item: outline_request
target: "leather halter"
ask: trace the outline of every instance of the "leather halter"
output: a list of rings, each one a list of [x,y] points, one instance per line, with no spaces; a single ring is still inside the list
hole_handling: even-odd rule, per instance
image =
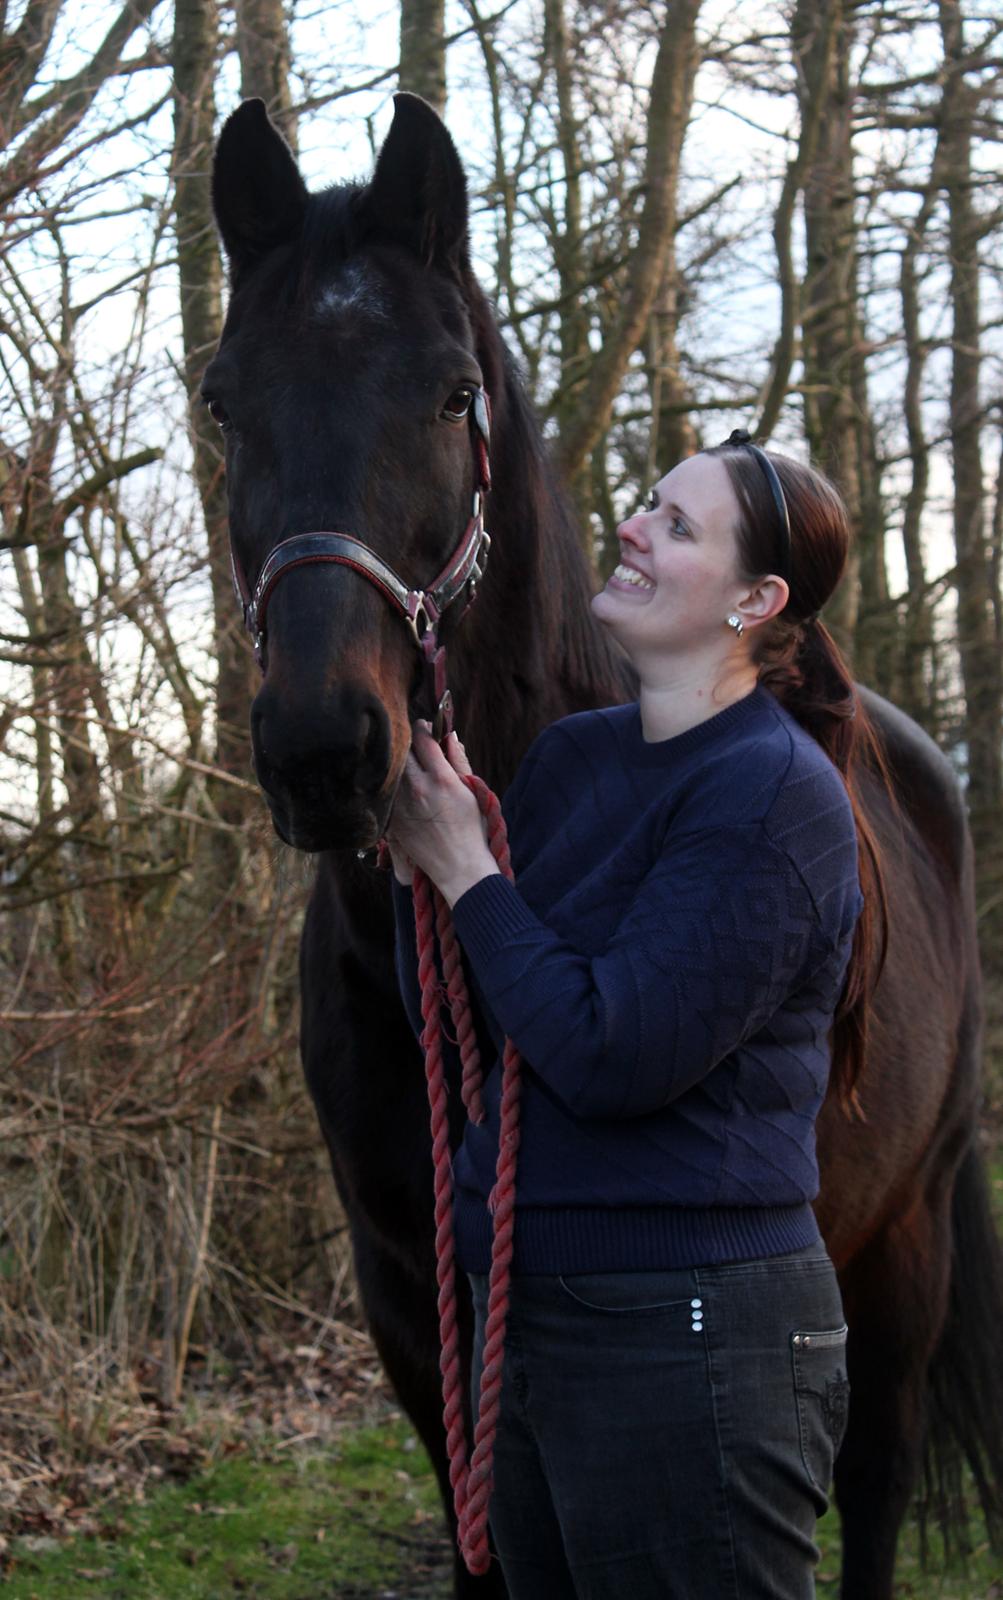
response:
[[[371,548],[349,533],[309,532],[286,538],[269,553],[251,591],[231,540],[230,551],[234,588],[262,671],[268,602],[280,578],[297,567],[318,562],[345,565],[369,581],[404,621],[424,661],[426,689],[435,737],[442,739],[452,728],[452,706],[445,675],[445,650],[437,636],[445,611],[463,595],[460,617],[470,607],[484,573],[491,542],[483,523],[484,498],[491,487],[489,455],[490,431],[490,405],[485,390],[475,389],[471,410],[477,478],[470,519],[450,560],[426,589],[412,588]]]

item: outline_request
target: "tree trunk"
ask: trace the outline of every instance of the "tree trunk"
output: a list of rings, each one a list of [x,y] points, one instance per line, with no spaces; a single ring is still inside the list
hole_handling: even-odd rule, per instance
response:
[[[756,431],[761,441],[767,442],[775,428],[787,394],[801,314],[801,288],[794,261],[792,232],[796,201],[815,159],[824,107],[832,86],[832,70],[837,31],[838,8],[827,0],[798,0],[791,25],[791,43],[797,77],[799,108],[799,134],[796,154],[788,164],[773,224],[773,237],[777,258],[781,305],[780,327],[761,404],[761,415]]]
[[[582,296],[582,281],[585,275],[585,254],[583,241],[579,133],[574,106],[572,51],[569,42],[564,0],[545,0],[545,56],[554,75],[557,94],[557,139],[563,171],[564,217],[554,217],[553,251],[559,286],[560,378],[553,411],[560,440],[572,428],[591,361],[587,315]],[[584,456],[569,476],[566,485],[574,501],[586,536],[591,502],[591,476]]]
[[[290,48],[287,24],[282,0],[236,0],[236,34],[241,73],[241,98],[259,97],[264,101],[271,118],[280,129],[293,150],[297,149],[297,118],[292,106],[289,83]]]
[[[444,0],[401,0],[399,85],[401,89],[422,96],[442,117],[445,113],[447,93]]]
[[[630,358],[643,340],[663,277],[668,243],[676,228],[678,187],[682,149],[690,114],[694,82],[699,60],[695,29],[701,0],[670,0],[659,40],[649,100],[643,206],[617,321],[591,362],[590,374],[580,393],[575,419],[559,442],[558,459],[566,480],[573,481],[608,425],[611,410]]]
[[[859,527],[857,535],[860,602],[854,646],[855,671],[859,679],[887,697],[893,696],[898,650],[898,629],[896,613],[891,604],[886,560],[887,518],[881,483],[881,467],[876,430],[869,401],[863,341],[859,339],[851,360],[851,394],[854,403],[859,483]]]
[[[699,447],[696,431],[687,409],[690,397],[681,376],[677,334],[680,317],[681,285],[673,233],[667,244],[661,287],[652,313],[650,339],[652,422],[647,479],[649,484],[684,457],[693,454]]]
[[[860,404],[867,400],[854,392],[854,366],[861,339],[857,302],[857,263],[852,136],[853,95],[850,83],[851,21],[841,0],[818,0],[814,7],[815,42],[808,50],[821,49],[829,25],[835,26],[834,43],[821,93],[817,145],[805,179],[804,200],[807,264],[802,314],[805,429],[812,457],[838,486],[847,506],[852,534],[851,555],[845,579],[827,609],[826,619],[844,648],[851,650],[857,625],[860,573],[869,563],[861,557],[869,535],[862,512]],[[817,76],[806,68],[801,90]],[[801,7],[811,32],[810,5]],[[813,108],[803,103],[802,116],[811,116]]]
[[[906,360],[904,409],[911,474],[903,512],[902,537],[907,573],[907,613],[900,633],[900,663],[897,675],[897,698],[903,709],[933,734],[936,720],[932,692],[933,650],[934,645],[933,620],[927,596],[927,582],[922,537],[922,523],[929,483],[929,451],[923,419],[922,385],[929,344],[922,338],[917,258],[925,243],[926,230],[939,194],[939,149],[934,155],[929,182],[902,252],[899,281]]]
[[[966,705],[966,739],[968,754],[968,799],[977,850],[997,849],[1003,795],[1000,746],[1003,697],[991,589],[992,562],[987,528],[981,445],[981,403],[980,244],[982,225],[972,199],[973,176],[972,161],[973,124],[980,92],[964,78],[965,43],[962,11],[958,0],[938,0],[945,59],[945,84],[942,105],[941,144],[948,211],[953,325],[949,421],[954,479],[954,525],[957,559],[958,637]]]
[[[217,46],[215,0],[176,0],[174,50],[175,117],[174,178],[185,380],[189,396],[195,474],[207,531],[217,667],[215,762],[228,773],[245,776],[249,761],[248,710],[251,656],[244,642],[232,587],[223,463],[218,431],[197,395],[201,377],[219,339],[222,325],[222,270],[211,209],[210,174],[215,114],[214,92]],[[233,785],[220,785],[217,803],[224,820],[239,823],[247,805],[243,793]]]

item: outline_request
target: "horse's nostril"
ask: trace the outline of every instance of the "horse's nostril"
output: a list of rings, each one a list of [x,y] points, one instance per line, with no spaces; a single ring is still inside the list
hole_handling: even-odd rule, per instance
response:
[[[359,765],[357,770],[355,786],[357,791],[372,789],[382,784],[389,766],[389,746],[388,721],[382,707],[377,705],[365,708],[360,722]]]
[[[370,710],[365,713],[364,720],[365,729],[363,747],[364,759],[371,760],[379,754],[379,748],[383,742],[380,720],[377,714]]]
[[[288,803],[318,811],[330,811],[361,796],[371,800],[384,786],[390,766],[391,745],[389,717],[380,699],[366,691],[346,686],[338,688],[322,709],[291,703],[266,685],[258,695],[252,715],[252,732],[258,780],[270,795],[281,795]]]

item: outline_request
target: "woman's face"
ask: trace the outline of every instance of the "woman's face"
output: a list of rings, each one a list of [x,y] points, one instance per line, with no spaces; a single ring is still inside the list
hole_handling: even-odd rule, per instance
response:
[[[675,656],[704,652],[709,644],[733,644],[735,636],[726,634],[726,618],[748,586],[739,574],[736,535],[740,509],[726,470],[719,458],[697,455],[679,462],[653,489],[649,507],[638,511],[619,526],[620,563],[592,604],[594,612],[634,660],[653,652]]]

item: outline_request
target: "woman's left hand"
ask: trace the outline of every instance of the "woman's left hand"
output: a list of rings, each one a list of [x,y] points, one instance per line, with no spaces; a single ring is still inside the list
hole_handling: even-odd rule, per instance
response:
[[[484,821],[476,798],[463,779],[472,772],[463,747],[455,734],[450,734],[445,754],[431,735],[428,722],[418,721],[413,728],[412,742],[386,834],[391,851],[408,857],[431,878],[451,907],[471,885],[499,870],[487,845]]]

